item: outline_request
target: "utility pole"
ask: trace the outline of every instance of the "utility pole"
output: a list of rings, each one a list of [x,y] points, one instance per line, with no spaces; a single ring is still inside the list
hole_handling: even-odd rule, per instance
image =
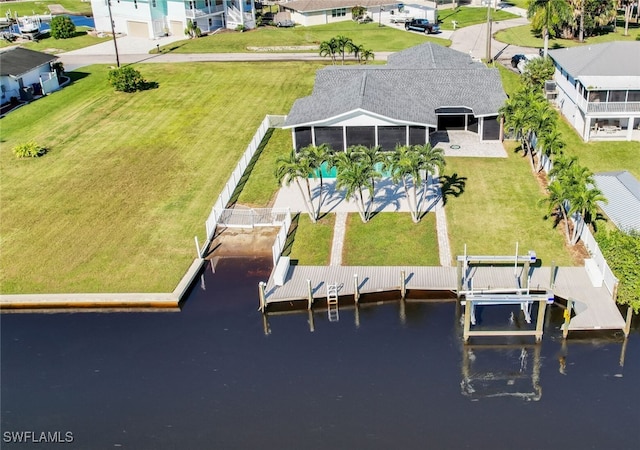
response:
[[[487,0],[487,32],[486,55],[486,59],[488,63],[492,62],[491,49],[491,41],[492,35],[491,30],[492,30],[491,7],[491,0]]]
[[[111,0],[107,0],[107,3],[110,21],[115,52],[116,60],[116,64],[119,69],[120,65],[118,50],[116,40],[115,26],[114,23],[112,16],[111,5]]]

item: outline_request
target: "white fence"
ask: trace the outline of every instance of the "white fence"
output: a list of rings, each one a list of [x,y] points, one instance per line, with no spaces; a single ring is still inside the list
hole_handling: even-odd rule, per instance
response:
[[[281,127],[286,116],[279,116],[267,115],[259,126],[250,143],[241,157],[235,169],[228,180],[213,207],[209,216],[205,221],[206,235],[206,241],[201,248],[196,235],[195,239],[196,245],[199,257],[203,257],[215,233],[216,228],[220,212],[224,210],[229,202],[243,175],[265,135],[270,128]]]
[[[581,235],[581,239],[589,252],[592,260],[594,261],[599,271],[603,278],[603,282],[609,291],[613,296],[618,280],[613,273],[610,268],[595,239],[587,226],[584,226]]]
[[[272,248],[272,254],[274,267],[276,267],[279,259],[284,249],[291,224],[292,220],[290,211],[288,210],[284,221],[277,235]]]

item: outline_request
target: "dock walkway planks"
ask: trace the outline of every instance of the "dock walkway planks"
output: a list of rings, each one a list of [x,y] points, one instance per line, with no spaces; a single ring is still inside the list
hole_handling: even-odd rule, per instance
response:
[[[355,283],[354,274],[357,274],[358,285],[360,294],[395,291],[399,291],[401,287],[401,272],[405,271],[406,290],[445,291],[457,291],[457,267],[429,266],[291,266],[283,286],[276,286],[271,276],[265,288],[265,299],[267,304],[297,300],[306,300],[308,296],[307,280],[311,281],[312,295],[314,299],[326,299],[326,285],[337,283],[339,296],[353,296],[355,292]],[[531,290],[552,290],[556,296],[574,301],[575,316],[570,322],[568,330],[624,329],[625,322],[610,294],[604,287],[594,288],[584,267],[557,267],[554,285],[551,286],[551,267],[532,267],[529,271]],[[468,269],[467,279],[473,278],[473,290],[506,289],[519,289],[523,267],[491,266],[473,266]]]

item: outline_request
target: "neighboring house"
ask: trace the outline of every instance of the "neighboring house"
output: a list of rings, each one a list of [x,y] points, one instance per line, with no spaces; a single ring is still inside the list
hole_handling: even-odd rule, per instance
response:
[[[432,43],[426,43],[389,56],[386,66],[332,66],[318,70],[312,95],[296,101],[286,119],[284,128],[292,129],[295,150],[310,145],[328,144],[335,150],[343,150],[352,145],[380,146],[385,150],[392,150],[397,145],[428,144],[430,134],[435,131],[466,130],[477,134],[479,141],[496,141],[502,139],[502,127],[498,119],[498,111],[506,99],[498,70],[473,61],[469,55]]]
[[[617,171],[615,172],[608,172],[598,173],[594,175],[595,184],[607,199],[608,203],[598,202],[598,205],[619,230],[628,231],[635,230],[640,232],[640,183],[632,174],[627,171]]]
[[[152,39],[167,35],[183,36],[189,20],[193,22],[204,34],[225,27],[234,30],[239,24],[249,29],[255,28],[255,11],[254,0],[194,0],[190,1],[176,0],[111,0],[111,11],[115,32],[137,37],[146,37]],[[110,15],[107,0],[91,0],[96,31],[111,33]]]
[[[554,50],[548,52],[556,67],[554,76],[555,86],[551,83],[547,83],[547,93],[556,96],[555,101],[562,113],[585,141],[594,140],[640,140],[640,41],[616,41],[607,43]]]
[[[12,98],[29,101],[36,95],[46,95],[60,88],[56,72],[51,65],[59,58],[49,54],[31,50],[21,47],[12,47],[0,51],[1,100],[2,104],[10,102]]]
[[[285,12],[289,12],[291,20],[300,25],[308,26],[325,24],[349,20],[353,20],[351,11],[354,6],[362,6],[366,8],[374,8],[377,13],[381,5],[388,11],[393,8],[397,8],[398,2],[387,0],[295,0],[281,3],[280,4],[280,9]]]

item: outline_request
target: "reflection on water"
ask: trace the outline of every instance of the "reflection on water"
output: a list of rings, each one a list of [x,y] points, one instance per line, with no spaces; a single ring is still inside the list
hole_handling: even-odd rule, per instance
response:
[[[460,312],[455,302],[409,301],[364,302],[359,308],[339,306],[339,321],[330,321],[326,309],[263,315],[258,311],[257,283],[268,276],[269,260],[224,259],[204,272],[180,312],[165,314],[143,312],[120,313],[2,314],[1,321],[2,430],[73,431],[74,441],[63,448],[203,449],[220,448],[373,448],[575,449],[592,448],[623,449],[635,447],[640,393],[640,334],[636,326],[627,343],[616,334],[587,334],[564,341],[561,336],[562,310],[548,308],[543,343],[535,345],[530,338],[476,339],[466,346],[461,342]],[[494,320],[509,324],[510,310],[483,315],[484,323]],[[48,448],[42,444],[20,445],[2,441],[2,448]],[[513,432],[529,424],[542,424],[542,432]]]

